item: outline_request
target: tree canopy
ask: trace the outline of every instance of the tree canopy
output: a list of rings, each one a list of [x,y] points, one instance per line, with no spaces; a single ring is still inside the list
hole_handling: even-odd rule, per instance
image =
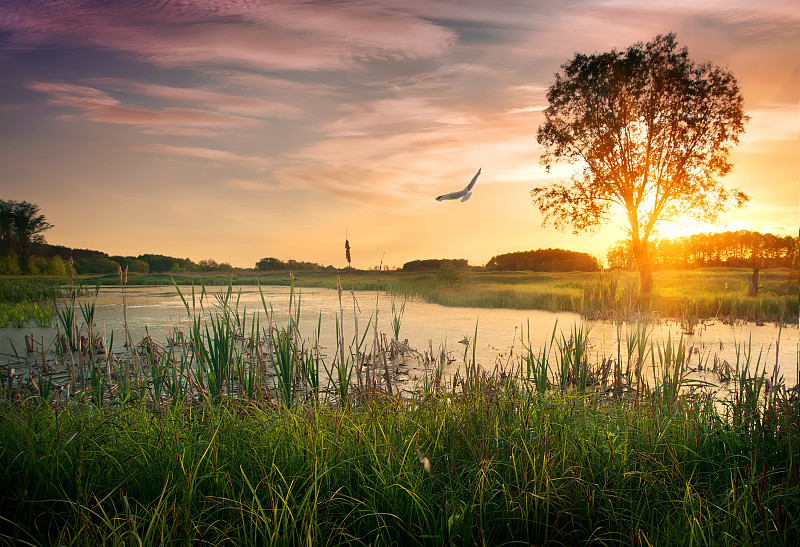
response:
[[[525,270],[541,272],[595,271],[601,269],[597,259],[586,253],[572,251],[561,249],[542,249],[509,253],[499,255],[492,257],[486,266],[486,270],[513,271]]]
[[[743,192],[725,189],[717,179],[730,171],[729,153],[743,131],[747,118],[743,111],[743,101],[737,81],[728,70],[708,64],[696,64],[690,59],[686,48],[678,48],[674,34],[657,36],[648,44],[637,43],[624,50],[591,55],[579,54],[562,66],[547,94],[549,105],[544,112],[546,122],[538,128],[537,140],[545,149],[540,162],[549,171],[557,162],[565,162],[576,167],[570,180],[535,188],[530,192],[545,221],[562,229],[571,226],[576,233],[595,230],[610,219],[615,211],[623,212],[626,220],[625,226],[641,276],[641,291],[650,292],[652,280],[648,243],[662,222],[687,216],[713,222],[723,210],[732,204],[740,207],[748,198]]]
[[[15,254],[18,258],[22,271],[29,271],[30,267],[29,262],[31,246],[35,243],[43,243],[44,239],[41,233],[54,226],[47,222],[44,215],[38,214],[39,206],[26,201],[0,200],[0,251],[2,255],[10,257]]]
[[[715,233],[700,233],[682,237],[666,238],[651,242],[650,255],[654,269],[688,269],[702,267],[718,267],[765,268],[792,267],[799,238],[741,230]],[[621,240],[612,245],[607,254],[608,265],[612,268],[629,268],[634,266],[630,240]]]
[[[469,265],[467,259],[417,259],[404,263],[401,271],[409,272],[439,271],[443,264],[450,264],[455,271],[468,269]]]

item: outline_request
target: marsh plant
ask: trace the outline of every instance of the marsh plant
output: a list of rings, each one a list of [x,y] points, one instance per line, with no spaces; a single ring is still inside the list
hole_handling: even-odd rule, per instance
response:
[[[112,337],[105,353],[87,352],[84,379],[58,388],[49,373],[25,374],[0,366],[0,482],[6,486],[0,500],[0,542],[8,544],[354,544],[614,544],[795,545],[800,537],[800,392],[769,372],[764,355],[750,343],[737,344],[728,394],[718,398],[686,377],[690,353],[683,338],[656,343],[646,319],[620,324],[617,356],[596,356],[588,341],[588,330],[580,325],[545,333],[524,332],[522,356],[507,367],[486,368],[476,361],[477,324],[461,355],[451,356],[445,345],[425,353],[430,372],[416,382],[410,394],[393,388],[378,370],[374,351],[388,352],[387,345],[374,342],[371,357],[365,354],[373,322],[362,329],[344,325],[342,307],[335,320],[336,346],[327,354],[320,349],[321,316],[313,333],[300,332],[301,296],[290,285],[287,320],[280,323],[262,291],[260,313],[243,307],[231,284],[210,295],[204,287],[178,292],[191,322],[190,332],[163,345],[147,335],[142,342],[115,352]],[[79,362],[79,350],[46,355],[51,371]],[[92,306],[82,305],[78,330],[90,328]],[[460,359],[458,372],[448,377],[446,367]]]

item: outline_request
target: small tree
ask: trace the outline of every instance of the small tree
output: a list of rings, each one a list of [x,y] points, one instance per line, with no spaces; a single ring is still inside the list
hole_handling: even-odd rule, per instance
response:
[[[544,111],[546,121],[538,130],[537,141],[546,148],[540,162],[549,170],[554,163],[565,161],[578,167],[571,180],[532,190],[533,200],[544,216],[544,223],[551,222],[559,229],[571,225],[575,233],[595,230],[609,220],[614,208],[624,213],[634,256],[640,273],[642,293],[651,292],[652,280],[649,246],[659,224],[685,216],[713,222],[729,204],[742,205],[748,198],[741,191],[727,191],[716,179],[730,172],[729,152],[744,129],[743,100],[736,80],[729,71],[707,64],[697,65],[689,59],[687,49],[677,49],[674,33],[660,36],[646,44],[637,43],[625,50],[592,55],[578,54],[562,68],[548,92],[549,107]]]
[[[59,255],[54,255],[56,256],[51,257],[47,262],[46,274],[54,276],[66,276],[67,272],[67,268],[65,263]]]
[[[48,223],[43,215],[38,214],[40,206],[24,201],[20,202],[0,200],[0,251],[5,255],[16,253],[23,271],[29,272],[31,263],[30,258],[31,245],[45,241],[41,233],[53,226]]]

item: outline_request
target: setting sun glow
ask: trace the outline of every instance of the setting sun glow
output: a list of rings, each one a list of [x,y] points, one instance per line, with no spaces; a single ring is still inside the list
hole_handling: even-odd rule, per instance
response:
[[[730,158],[734,167],[723,183],[751,195],[746,207],[728,211],[717,226],[679,222],[662,226],[661,237],[733,229],[798,234],[798,102],[800,59],[786,53],[800,51],[800,8],[788,2],[583,2],[544,9],[537,3],[428,2],[301,3],[286,1],[250,4],[226,0],[165,4],[157,10],[143,3],[17,2],[0,13],[0,68],[4,76],[0,99],[2,199],[35,202],[54,226],[45,236],[50,243],[127,255],[155,253],[249,266],[267,256],[343,266],[342,242],[348,234],[356,267],[397,266],[416,258],[463,258],[478,266],[500,253],[556,246],[600,256],[625,234],[613,222],[595,234],[562,232],[540,226],[543,218],[531,202],[530,189],[571,176],[570,165],[547,172],[538,164],[542,149],[535,140],[555,72],[577,52],[593,53],[623,48],[672,31],[694,60],[728,68],[739,82],[750,122]],[[484,170],[468,202],[436,202],[433,197],[463,187],[479,167]]]

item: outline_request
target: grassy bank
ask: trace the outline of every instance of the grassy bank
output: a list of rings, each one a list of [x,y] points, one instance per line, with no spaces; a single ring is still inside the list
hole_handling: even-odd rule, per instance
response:
[[[396,399],[376,397],[353,408],[264,406],[234,402],[195,409],[167,406],[155,409],[140,405],[96,409],[88,405],[4,407],[0,417],[0,474],[4,487],[0,528],[5,544],[66,545],[130,544],[157,545],[219,544],[404,545],[543,543],[568,546],[579,543],[653,545],[797,545],[800,526],[798,405],[737,424],[726,423],[707,406],[678,402],[668,407],[645,402],[634,408],[622,404],[598,405],[585,398],[510,390],[495,398],[482,393],[430,399],[420,406],[400,405]]]
[[[41,326],[50,326],[53,315],[52,301],[61,295],[61,288],[62,280],[58,278],[26,277],[0,277],[0,328],[9,326],[20,327],[30,321]]]
[[[288,308],[298,311],[282,326],[241,312],[230,287],[214,295],[214,304],[200,320],[189,293],[182,294],[192,326],[188,336],[165,347],[148,338],[120,353],[105,352],[111,341],[56,353],[35,352],[28,375],[0,366],[0,541],[7,545],[188,544],[367,545],[629,544],[642,545],[796,545],[800,535],[800,392],[771,375],[757,348],[741,346],[727,380],[728,395],[718,400],[703,385],[686,381],[688,350],[681,342],[654,343],[644,322],[629,330],[621,344],[633,349],[625,362],[590,362],[582,327],[542,348],[529,347],[506,370],[484,370],[466,350],[461,372],[448,379],[441,374],[446,356],[423,355],[428,371],[407,396],[397,389],[397,367],[388,363],[394,347],[368,325],[349,342],[342,335],[330,358],[320,355],[317,341],[300,336],[297,295],[292,291]],[[68,384],[55,387],[52,374],[68,370]],[[82,315],[91,334],[91,306],[82,304]]]

